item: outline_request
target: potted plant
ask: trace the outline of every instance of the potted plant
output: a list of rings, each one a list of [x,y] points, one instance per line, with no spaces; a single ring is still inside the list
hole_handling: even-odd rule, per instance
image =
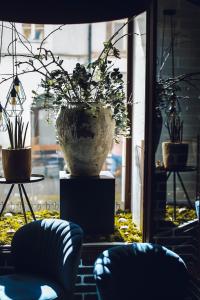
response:
[[[158,146],[163,125],[166,127],[169,133],[168,127],[169,128],[168,120],[169,114],[173,112],[177,115],[181,115],[181,103],[187,102],[191,98],[187,95],[182,95],[182,88],[185,88],[185,86],[191,87],[198,90],[198,87],[194,82],[200,81],[200,72],[196,72],[192,73],[188,73],[179,75],[174,77],[170,77],[164,78],[159,77],[156,83],[156,104],[155,108],[156,120],[156,130],[155,149],[155,153]]]
[[[181,95],[182,88],[185,84],[193,88],[199,90],[195,83],[200,80],[200,72],[195,72],[193,73],[188,73],[179,75],[174,77],[161,78],[160,77],[156,83],[156,113],[161,115],[164,120],[164,124],[166,128],[169,135],[169,141],[164,142],[162,145],[163,162],[165,167],[171,169],[181,168],[185,166],[187,162],[189,144],[187,142],[183,142],[183,120],[181,120],[181,102],[187,101],[190,97],[187,95]]]
[[[7,123],[6,123],[8,135],[10,143],[10,147],[6,149],[7,148],[2,148],[2,163],[3,167],[4,175],[7,181],[11,181],[18,182],[30,179],[31,173],[31,147],[26,147],[25,145],[27,133],[28,125],[23,122],[21,117],[16,116],[14,122],[7,118]]]
[[[157,138],[155,141],[156,142],[155,149],[157,149],[157,145],[159,141],[161,133],[163,120],[168,131],[170,139],[174,140],[174,138],[179,140],[179,138],[174,136],[174,132],[170,130],[169,126],[172,126],[175,131],[179,132],[179,126],[181,107],[180,103],[184,101],[184,99],[189,99],[189,96],[182,93],[182,88],[187,88],[188,91],[190,87],[200,90],[196,84],[197,80],[200,80],[200,72],[194,72],[177,75],[175,75],[176,59],[176,46],[181,40],[180,38],[176,38],[180,36],[180,33],[176,32],[176,9],[164,9],[163,12],[162,37],[161,46],[160,57],[157,57],[157,69],[156,94],[156,105],[155,109],[156,113],[156,118],[155,118],[157,126],[156,134]],[[167,26],[169,26],[169,35],[166,36],[167,30]],[[169,114],[171,118],[171,121],[169,121]],[[175,122],[179,119],[178,123]],[[169,71],[171,74],[169,77]],[[165,70],[166,66],[168,68]]]
[[[37,72],[43,75],[41,82],[42,89],[44,88],[46,97],[43,104],[46,109],[52,109],[52,107],[58,112],[56,120],[57,133],[59,142],[63,151],[66,162],[71,175],[76,176],[98,176],[112,144],[112,140],[120,135],[129,136],[129,123],[127,115],[126,100],[123,77],[118,68],[115,68],[112,59],[120,58],[119,50],[115,46],[116,42],[121,38],[116,38],[120,31],[127,23],[125,23],[108,41],[104,43],[104,47],[98,58],[93,62],[87,65],[77,63],[71,73],[63,66],[63,62],[59,57],[55,57],[52,51],[45,49],[42,42],[36,54],[30,51],[28,55],[23,55],[28,59],[17,63],[18,67],[25,65],[30,67],[21,73]],[[38,93],[34,92],[36,106]]]
[[[183,141],[183,121],[181,121],[181,119],[179,115],[175,112],[170,114],[166,122],[166,126],[169,134],[169,141],[163,142],[162,145],[163,163],[165,168],[169,170],[177,170],[182,168],[186,166],[187,162],[188,154],[188,143],[184,142]]]

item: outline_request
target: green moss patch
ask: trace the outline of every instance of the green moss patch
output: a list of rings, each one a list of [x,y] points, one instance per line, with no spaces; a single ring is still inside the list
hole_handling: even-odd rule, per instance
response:
[[[118,212],[115,216],[115,235],[117,231],[125,242],[141,242],[142,240],[142,234],[135,224],[132,219],[132,214],[128,212],[126,212],[120,211],[122,212]]]
[[[142,242],[142,233],[137,227],[132,220],[132,215],[130,212],[118,211],[115,216],[115,227],[114,234],[108,235],[91,235],[85,237],[85,242],[125,242],[129,243],[134,242]],[[25,224],[24,218],[22,214],[14,214],[6,213],[0,220],[0,245],[9,245],[15,232],[23,225]],[[173,220],[173,216],[174,210],[173,206],[167,205],[166,210],[165,221],[170,222],[174,226],[178,226],[186,222],[196,219],[196,215],[195,210],[185,207],[176,207],[176,220]],[[59,218],[59,212],[55,211],[43,210],[44,211],[35,212],[36,219],[53,218]],[[30,212],[27,212],[27,216],[28,222],[32,222],[32,217]]]
[[[110,235],[100,236],[85,236],[85,242],[138,242],[142,241],[142,235],[140,231],[132,221],[132,214],[130,213],[119,211],[115,216],[115,229],[114,234]],[[9,245],[15,232],[23,225],[25,224],[24,218],[22,214],[14,214],[6,213],[0,220],[0,245]],[[59,218],[59,213],[56,211],[42,210],[44,211],[35,212],[36,219],[53,218]],[[27,212],[27,216],[28,222],[32,222],[32,217],[30,213],[31,212]]]
[[[188,208],[184,206],[180,207],[176,207],[176,220],[173,219],[174,215],[174,207],[170,205],[167,205],[166,208],[165,220],[168,221],[172,222],[174,225],[178,226],[189,221],[193,220],[197,218],[195,210],[192,208]]]
[[[22,226],[25,224],[24,217],[22,214],[15,214],[5,213],[3,217],[0,218],[0,245],[9,245],[15,232]],[[45,211],[35,212],[35,215],[37,219],[50,218],[57,218],[59,217],[59,213],[55,211],[53,211],[43,210]],[[28,222],[30,222],[33,220],[30,212],[26,212]]]
[[[141,242],[142,240],[142,234],[141,232],[133,222],[132,219],[132,214],[128,212],[120,211],[118,211],[115,216],[115,225],[114,234],[106,235],[87,235],[85,238],[85,242],[125,242],[129,243],[134,242]]]

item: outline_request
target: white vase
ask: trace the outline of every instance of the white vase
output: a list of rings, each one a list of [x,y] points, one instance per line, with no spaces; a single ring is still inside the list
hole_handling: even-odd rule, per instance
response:
[[[84,104],[77,104],[73,103],[61,108],[57,116],[56,124],[59,143],[60,143],[69,172],[73,176],[98,176],[105,160],[111,147],[114,134],[115,122],[112,116],[111,109],[95,104],[95,110],[86,108]]]

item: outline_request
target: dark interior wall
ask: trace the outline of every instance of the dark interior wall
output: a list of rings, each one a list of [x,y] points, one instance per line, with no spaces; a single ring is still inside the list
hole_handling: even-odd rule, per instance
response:
[[[176,26],[175,33],[176,33],[175,42],[175,75],[180,75],[185,73],[200,72],[200,6],[195,5],[185,0],[158,0],[158,13],[157,36],[157,74],[159,77],[160,58],[162,43],[162,38],[164,22],[163,10],[168,9],[176,9],[176,14],[174,18]],[[187,97],[180,100],[181,108],[181,115],[184,121],[184,140],[190,141],[188,165],[196,165],[196,143],[197,135],[200,134],[200,80],[198,81],[193,81],[197,88],[195,88],[191,85],[186,83],[180,84],[181,91],[176,94]],[[182,174],[183,179],[191,199],[195,200],[196,180],[196,172],[190,172],[192,173]],[[163,124],[162,134],[156,155],[156,160],[162,160],[161,144],[168,139],[167,130]],[[171,57],[170,55],[166,62],[161,75],[164,79],[171,76]],[[170,18],[167,16],[165,26],[165,48],[170,45]],[[186,198],[178,182],[177,187],[177,198],[180,202]],[[170,179],[167,184],[167,198],[172,200],[172,183]],[[165,118],[165,114],[163,114],[163,118]]]

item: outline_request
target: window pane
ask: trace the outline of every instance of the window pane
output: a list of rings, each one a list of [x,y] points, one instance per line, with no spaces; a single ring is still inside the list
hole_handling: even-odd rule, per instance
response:
[[[115,208],[116,210],[120,209],[124,209],[124,201],[122,191],[122,183],[123,173],[124,159],[123,150],[124,144],[124,140],[122,137],[119,142],[119,143],[114,142],[111,150],[109,154],[103,167],[103,170],[106,170],[111,172],[115,178]]]
[[[29,194],[31,202],[35,211],[47,208],[53,210],[55,209],[59,211],[59,171],[65,169],[65,164],[61,150],[56,140],[55,122],[55,115],[48,116],[47,112],[39,106],[36,110],[31,107],[32,98],[32,90],[38,91],[41,78],[40,74],[32,73],[24,75],[20,77],[28,100],[24,104],[24,112],[23,116],[27,121],[31,118],[31,129],[29,135],[30,141],[33,151],[32,155],[33,173],[45,175],[45,180],[38,184],[27,185],[27,193]],[[89,24],[75,25],[68,25],[53,34],[49,40],[45,41],[45,48],[49,49],[63,61],[63,67],[70,72],[78,62],[87,65],[90,57],[93,62],[102,51],[104,41],[108,40],[107,33],[107,23],[96,23],[91,25],[92,28],[89,42]],[[122,172],[123,158],[123,143],[121,140],[120,144],[114,145],[113,150],[109,154],[104,165],[104,169],[111,171],[116,177],[116,198],[117,208],[123,208],[122,191],[122,181],[123,176]],[[44,36],[44,25],[28,24],[22,24],[23,33],[31,43],[34,39],[42,39]],[[12,195],[7,207],[7,211],[19,211],[20,207],[18,203],[19,194],[16,190]],[[126,81],[126,55],[123,53],[123,58],[119,60],[115,60],[116,67],[119,67]],[[12,64],[12,60],[9,61],[3,58],[2,61],[2,72],[7,73],[7,66]],[[8,91],[10,83],[8,82],[1,88],[2,99],[6,99],[6,95]],[[4,146],[8,145],[7,134],[0,132],[0,143]],[[5,198],[7,190],[2,186],[0,186],[0,192],[1,202]],[[57,28],[57,25],[45,25],[45,31],[48,33]],[[24,55],[27,47],[17,47],[18,53]],[[34,42],[32,47],[33,51],[37,51]],[[45,119],[51,119],[50,125]],[[30,107],[33,112],[29,112]],[[91,47],[88,46],[91,42]]]
[[[44,37],[44,25],[40,24],[36,24],[35,26],[34,39],[37,40],[42,40]]]
[[[200,96],[199,64],[200,62],[198,48],[200,44],[198,32],[200,25],[200,7],[184,0],[180,1],[179,5],[168,10],[168,0],[163,0],[158,2],[157,44],[157,86],[158,86],[156,106],[157,112],[156,120],[155,147],[155,179],[157,183],[155,187],[155,202],[154,213],[155,227],[157,231],[163,231],[164,227],[180,226],[184,228],[183,222],[187,224],[193,219],[196,219],[195,202],[198,198],[199,190],[199,139],[200,125],[199,118],[200,104],[199,100]],[[177,119],[182,124],[181,143],[179,139],[173,142],[178,126]],[[175,144],[187,147],[187,159],[184,159],[184,150],[172,148]],[[172,125],[174,115],[176,118],[176,125]],[[170,85],[166,82],[173,82],[173,86],[170,91]],[[165,147],[168,146],[168,152],[165,156]],[[169,165],[166,165],[173,161],[173,167]],[[175,96],[172,102],[172,95]]]
[[[22,34],[24,35],[26,39],[30,39],[31,37],[31,24],[24,23],[23,25],[22,23]]]
[[[122,37],[122,39],[118,39],[120,40],[116,43],[116,47],[121,51],[125,50],[125,45],[124,47],[125,43],[125,41]],[[123,24],[124,23],[114,22],[113,27],[114,27],[113,29],[114,33],[118,31],[121,27]],[[122,35],[121,33],[119,36],[123,35],[123,32],[125,32],[125,30],[122,30]]]
[[[141,228],[143,223],[143,180],[144,174],[143,170],[144,164],[144,142],[145,120],[145,86],[146,82],[145,77],[146,73],[146,13],[143,13],[134,18],[134,29],[133,44],[133,54],[134,52],[133,61],[133,98],[136,103],[132,107],[132,149],[132,209],[134,221],[135,221],[139,228]]]

